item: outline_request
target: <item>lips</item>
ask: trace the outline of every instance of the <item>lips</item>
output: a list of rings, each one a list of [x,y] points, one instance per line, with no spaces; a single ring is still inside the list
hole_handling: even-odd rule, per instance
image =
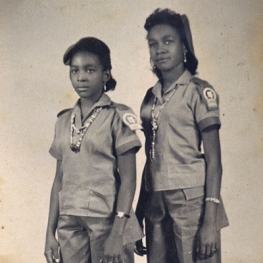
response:
[[[156,60],[158,61],[156,62],[160,63],[164,63],[170,59],[168,58],[160,58]]]
[[[88,90],[90,88],[86,86],[82,87],[81,85],[81,87],[77,87],[77,90],[81,92],[84,91]]]

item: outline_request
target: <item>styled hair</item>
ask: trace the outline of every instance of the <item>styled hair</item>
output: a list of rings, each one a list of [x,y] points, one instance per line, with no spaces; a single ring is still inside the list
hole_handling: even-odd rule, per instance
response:
[[[188,19],[187,19],[186,15],[181,15],[176,13],[169,9],[162,9],[158,8],[146,19],[144,27],[147,32],[149,32],[151,28],[157,25],[164,24],[168,25],[175,29],[178,33],[182,42],[187,50],[186,55],[186,59],[185,66],[193,75],[196,74],[197,67],[198,65],[198,61],[194,54],[194,50],[192,42],[192,38]],[[162,79],[162,75],[160,70],[154,66],[153,71],[159,79]]]
[[[72,59],[74,55],[78,52],[84,51],[85,52],[89,52],[96,55],[100,61],[103,67],[103,70],[108,70],[110,73],[110,78],[106,83],[106,90],[104,91],[114,90],[116,86],[116,80],[112,77],[111,73],[112,65],[111,66],[110,50],[108,46],[102,41],[96,38],[92,37],[87,37],[81,39],[76,43],[68,48],[63,57],[63,63],[66,65],[70,65]]]

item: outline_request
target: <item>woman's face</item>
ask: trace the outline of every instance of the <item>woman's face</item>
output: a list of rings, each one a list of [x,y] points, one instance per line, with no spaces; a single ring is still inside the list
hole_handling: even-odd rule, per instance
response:
[[[154,64],[162,73],[173,70],[184,70],[184,50],[185,48],[183,44],[177,31],[172,26],[165,24],[156,25],[149,30],[147,37],[149,46],[150,54],[151,59]]]
[[[70,65],[70,79],[74,89],[81,98],[94,99],[99,99],[103,92],[103,88],[104,84],[108,79],[108,72],[103,70],[103,67],[97,55],[89,52],[78,52],[73,55]]]

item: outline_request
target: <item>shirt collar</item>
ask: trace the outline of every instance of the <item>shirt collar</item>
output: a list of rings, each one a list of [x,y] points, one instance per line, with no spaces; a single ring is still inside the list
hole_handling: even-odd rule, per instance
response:
[[[99,100],[94,104],[87,115],[82,121],[83,122],[85,122],[90,115],[90,114],[94,109],[98,107],[102,107],[109,106],[111,104],[111,100],[109,96],[104,93],[103,93]],[[81,118],[80,100],[80,98],[75,104],[73,108],[73,114],[77,115],[76,116],[76,120],[77,119],[79,123]]]
[[[190,81],[192,76],[190,72],[186,69],[180,77],[165,91],[164,95],[168,93],[172,90],[173,90],[176,84],[181,86],[182,85],[189,85]],[[152,90],[153,94],[158,98],[158,100],[162,101],[162,86],[159,80],[154,86]]]
[[[92,106],[91,110],[92,110],[97,107],[101,107],[110,105],[111,104],[111,100],[109,96],[104,93],[103,93],[99,100]],[[80,99],[78,99],[78,100],[75,104],[73,108],[75,109],[80,107]]]

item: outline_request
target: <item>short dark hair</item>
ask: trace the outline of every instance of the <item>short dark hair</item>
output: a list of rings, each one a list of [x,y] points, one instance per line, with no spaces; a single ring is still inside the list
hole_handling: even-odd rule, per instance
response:
[[[92,53],[98,56],[99,59],[102,65],[104,70],[109,70],[110,72],[112,68],[110,54],[110,50],[108,46],[102,41],[96,38],[92,37],[86,37],[81,39],[76,43],[68,48],[63,57],[63,62],[66,66],[71,64],[72,57],[78,52],[79,52],[83,51]],[[113,90],[115,89],[116,84],[116,80],[112,78],[110,74],[110,79],[107,81],[106,86],[106,91]]]
[[[182,42],[183,42],[187,51],[186,56],[187,62],[186,60],[185,66],[193,75],[196,74],[197,67],[198,65],[198,61],[193,52],[193,46],[191,49],[192,44],[189,44],[188,42],[186,29],[181,15],[169,9],[162,9],[158,8],[146,19],[144,27],[145,28],[147,32],[149,32],[151,28],[157,25],[164,24],[169,25],[175,29],[178,32]],[[162,74],[158,68],[154,68],[153,71],[157,76],[159,79],[162,78]],[[188,34],[191,34],[191,32],[188,32]],[[189,26],[189,31],[190,31],[190,27]]]

